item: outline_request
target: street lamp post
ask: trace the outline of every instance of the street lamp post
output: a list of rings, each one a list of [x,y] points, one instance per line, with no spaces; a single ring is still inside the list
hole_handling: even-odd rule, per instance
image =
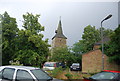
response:
[[[103,30],[102,25],[103,21],[104,21],[112,17],[111,13],[110,15],[109,15],[101,21],[101,36],[102,48],[102,70],[104,70],[104,50],[103,37]]]

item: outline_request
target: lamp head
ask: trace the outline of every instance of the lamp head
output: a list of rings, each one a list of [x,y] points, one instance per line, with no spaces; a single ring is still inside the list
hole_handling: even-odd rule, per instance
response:
[[[106,20],[112,17],[111,13],[110,15],[109,15],[103,20]]]

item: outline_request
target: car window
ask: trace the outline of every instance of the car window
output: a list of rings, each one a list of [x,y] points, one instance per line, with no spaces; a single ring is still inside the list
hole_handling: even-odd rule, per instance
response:
[[[50,67],[54,67],[54,63],[48,63],[44,64],[44,66]]]
[[[25,70],[18,70],[16,76],[16,80],[18,81],[25,80],[23,81],[28,80],[33,81],[33,79],[29,72]]]
[[[14,76],[15,69],[11,68],[5,68],[3,71],[2,78],[8,80],[12,80],[13,78],[13,74]]]
[[[96,79],[113,79],[116,75],[118,73],[106,72],[101,72],[97,74],[96,74],[89,78]]]
[[[40,69],[34,69],[36,70],[31,70],[31,71],[38,80],[47,80],[52,78],[46,73]]]
[[[118,73],[118,81],[120,81],[120,73]]]
[[[79,66],[81,64],[75,63],[71,64],[74,65]]]
[[[2,71],[0,71],[0,79],[2,79]]]

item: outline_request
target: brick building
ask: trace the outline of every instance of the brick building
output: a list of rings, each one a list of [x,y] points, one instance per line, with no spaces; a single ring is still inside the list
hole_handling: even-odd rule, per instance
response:
[[[92,73],[102,71],[102,53],[100,49],[99,49],[101,42],[102,41],[98,42],[94,45],[93,50],[86,53],[82,55],[82,72],[84,72],[88,73],[88,72]],[[110,63],[108,60],[108,55],[107,57],[104,53],[104,69],[107,70],[120,70],[120,66],[119,66],[115,63],[114,62]],[[106,38],[104,39],[104,43],[110,39]]]

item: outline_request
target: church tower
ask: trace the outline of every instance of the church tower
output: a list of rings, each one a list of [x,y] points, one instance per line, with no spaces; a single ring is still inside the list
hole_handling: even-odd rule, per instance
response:
[[[54,32],[56,33],[54,37],[52,39],[52,48],[59,47],[65,47],[66,45],[66,39],[67,39],[64,35],[62,29],[61,19],[60,18],[57,30]]]

